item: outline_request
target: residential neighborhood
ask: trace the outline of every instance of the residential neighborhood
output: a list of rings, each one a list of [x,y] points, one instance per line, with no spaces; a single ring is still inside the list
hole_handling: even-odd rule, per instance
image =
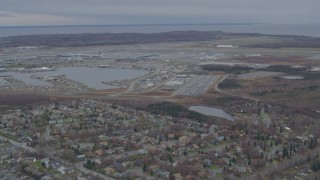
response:
[[[124,179],[223,179],[238,179],[252,176],[255,180],[259,175],[255,172],[274,174],[281,178],[281,172],[277,172],[283,167],[298,167],[299,162],[310,161],[318,155],[318,130],[319,124],[315,124],[315,119],[305,115],[291,112],[289,108],[281,114],[291,113],[293,115],[285,118],[274,116],[281,107],[257,103],[229,106],[242,120],[228,125],[217,125],[209,121],[200,123],[192,119],[176,118],[167,115],[153,114],[140,110],[124,107],[116,104],[92,100],[74,100],[76,101],[28,106],[17,110],[10,110],[1,114],[0,137],[0,177],[7,179]],[[309,168],[305,170],[297,169],[293,176],[303,177],[302,173],[309,173]]]

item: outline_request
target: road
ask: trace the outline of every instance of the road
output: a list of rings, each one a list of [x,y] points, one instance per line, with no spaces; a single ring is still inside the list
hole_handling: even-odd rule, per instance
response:
[[[11,144],[17,147],[22,148],[29,152],[33,153],[37,153],[39,152],[35,149],[26,145],[23,143],[18,142],[13,140],[0,135],[0,140],[7,141]]]
[[[45,156],[58,162],[65,165],[70,166],[81,172],[85,174],[90,174],[94,176],[98,177],[102,179],[108,180],[112,180],[114,179],[103,174],[92,171],[83,167],[83,163],[73,163],[60,158],[56,156],[55,157],[53,152],[51,152],[45,151],[44,153]],[[36,149],[26,145],[23,143],[18,142],[14,140],[10,139],[0,135],[0,140],[7,141],[11,144],[17,147],[22,148],[29,152],[34,153],[39,153],[39,150]]]
[[[223,82],[228,76],[229,78],[229,75],[223,75],[225,76],[221,76],[219,80],[215,85],[215,87],[214,87],[217,92],[223,93],[222,90],[220,90],[218,86],[219,86],[219,84]]]
[[[161,71],[160,69],[156,71],[155,72],[150,74],[146,76],[143,76],[132,81],[126,91],[122,92],[109,95],[111,97],[115,97],[120,96],[124,94],[126,94],[132,92],[134,89],[135,84],[140,81],[140,80],[145,79],[156,74],[160,72]]]

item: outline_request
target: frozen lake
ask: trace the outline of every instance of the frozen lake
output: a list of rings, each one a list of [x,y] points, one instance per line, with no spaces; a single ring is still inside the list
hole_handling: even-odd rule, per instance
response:
[[[222,109],[209,107],[203,106],[191,106],[190,105],[189,110],[195,111],[201,114],[210,116],[214,116],[224,118],[231,121],[234,121],[234,117],[230,114],[229,114],[223,110]]]

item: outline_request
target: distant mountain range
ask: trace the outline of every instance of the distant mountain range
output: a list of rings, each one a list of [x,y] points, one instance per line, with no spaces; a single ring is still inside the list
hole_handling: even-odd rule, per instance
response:
[[[172,31],[174,32],[152,33],[94,33],[72,34],[60,34],[38,35],[27,35],[4,37],[0,38],[0,48],[26,46],[37,46],[60,47],[72,47],[89,46],[110,45],[133,44],[160,43],[158,42],[185,42],[208,41],[220,40],[228,38],[239,37],[268,37],[279,38],[279,42],[270,43],[270,42],[251,44],[246,47],[250,47],[273,48],[290,47],[311,48],[310,47],[316,48],[320,47],[320,38],[303,36],[277,35],[266,35],[255,33],[229,33],[218,31]]]

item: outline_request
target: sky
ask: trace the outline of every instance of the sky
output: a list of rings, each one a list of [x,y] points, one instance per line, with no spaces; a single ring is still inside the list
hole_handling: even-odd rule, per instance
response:
[[[260,23],[283,24],[295,24],[320,23],[320,0],[237,0],[0,0],[0,26],[34,26],[57,25],[108,25],[131,24],[204,24],[227,23]]]

